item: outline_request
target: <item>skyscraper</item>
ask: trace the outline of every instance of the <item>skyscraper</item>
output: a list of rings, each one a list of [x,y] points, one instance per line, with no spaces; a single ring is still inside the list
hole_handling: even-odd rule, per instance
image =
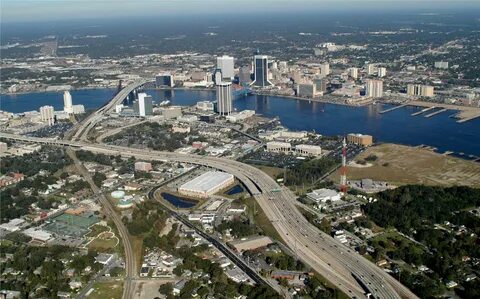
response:
[[[233,108],[232,97],[232,91],[231,82],[222,82],[219,84],[217,84],[216,89],[217,108],[217,112],[221,115],[228,115],[232,112]]]
[[[40,111],[41,120],[47,122],[49,126],[52,126],[54,123],[54,110],[53,106],[49,106],[48,105],[40,107],[39,111]]]
[[[227,80],[232,80],[234,76],[234,58],[229,56],[223,55],[225,56],[217,57],[217,69],[221,69],[220,70],[222,74],[222,79]]]
[[[358,68],[354,67],[353,67],[351,68],[350,69],[350,77],[354,78],[352,79],[357,79],[358,77]]]
[[[387,72],[385,67],[379,67],[377,70],[377,76],[380,77],[384,77],[386,76],[386,72]]]
[[[254,80],[252,84],[252,85],[260,87],[272,86],[272,83],[268,81],[268,56],[264,55],[255,55],[254,58]]]
[[[138,96],[138,114],[141,116],[153,115],[153,101],[151,96],[146,94],[147,93],[139,93]]]
[[[160,73],[155,76],[155,84],[157,88],[166,86],[167,87],[174,87],[174,83],[173,76],[169,73]]]
[[[382,97],[383,95],[383,81],[379,80],[367,80],[366,83],[366,96],[369,97],[375,98]]]
[[[329,75],[330,73],[330,67],[328,63],[324,63],[320,65],[320,75],[323,77],[325,77]]]
[[[63,95],[64,103],[64,111],[69,114],[73,114],[73,110],[72,97],[69,91],[64,91],[64,97]]]

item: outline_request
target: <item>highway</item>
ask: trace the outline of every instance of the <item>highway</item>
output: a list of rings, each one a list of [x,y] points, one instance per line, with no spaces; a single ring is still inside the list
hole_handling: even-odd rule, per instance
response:
[[[29,137],[0,133],[0,137],[33,142],[71,146],[94,152],[129,157],[134,155],[137,159],[154,160],[167,160],[202,165],[218,169],[232,174],[240,180],[258,203],[279,234],[286,243],[303,261],[350,297],[362,298],[366,297],[365,291],[351,275],[354,274],[361,279],[375,298],[418,298],[413,293],[383,270],[309,223],[295,206],[296,197],[289,189],[280,187],[272,178],[262,171],[252,166],[237,161],[215,157],[205,157],[167,152],[137,149],[106,145]],[[271,192],[273,190],[281,188],[281,192]]]
[[[103,117],[105,113],[109,112],[114,109],[116,105],[121,104],[130,93],[137,88],[153,80],[147,79],[137,79],[128,85],[124,88],[111,100],[105,105],[90,115],[75,128],[76,130],[72,138],[73,141],[79,140],[86,141],[88,134]]]

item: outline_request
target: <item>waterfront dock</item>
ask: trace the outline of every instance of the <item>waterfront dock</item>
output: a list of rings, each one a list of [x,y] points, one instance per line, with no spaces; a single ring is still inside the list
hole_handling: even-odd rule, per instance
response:
[[[439,110],[426,115],[423,117],[429,118],[436,115],[446,111],[448,110],[445,108],[444,108]]]
[[[432,107],[428,107],[421,110],[417,112],[411,114],[411,116],[416,116],[424,113],[437,108],[438,107],[433,106]]]
[[[408,106],[408,104],[404,104],[396,106],[395,106],[385,110],[381,111],[378,112],[381,114],[393,111],[394,110],[402,108]]]

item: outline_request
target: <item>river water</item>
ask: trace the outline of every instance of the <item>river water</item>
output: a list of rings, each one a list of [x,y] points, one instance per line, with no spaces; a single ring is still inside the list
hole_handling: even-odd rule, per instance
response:
[[[458,123],[451,117],[456,111],[447,111],[429,118],[422,116],[410,116],[421,108],[405,107],[383,114],[377,113],[390,106],[381,104],[362,107],[353,107],[331,104],[316,103],[273,96],[250,95],[245,97],[239,97],[234,102],[234,107],[238,110],[251,109],[267,117],[278,117],[283,125],[292,130],[304,130],[313,131],[325,135],[339,135],[351,133],[371,134],[376,141],[397,143],[409,145],[427,145],[437,148],[439,152],[451,151],[468,155],[480,156],[480,118],[463,123]],[[57,110],[63,110],[63,98],[62,93],[30,93],[15,95],[1,95],[0,104],[0,109],[12,112],[19,112],[35,110],[44,105],[52,105]],[[215,93],[211,91],[182,90],[147,90],[153,97],[155,102],[170,100],[173,105],[192,105],[201,100],[215,100]],[[97,108],[106,102],[115,93],[111,88],[71,91],[74,104],[83,104],[87,110]]]

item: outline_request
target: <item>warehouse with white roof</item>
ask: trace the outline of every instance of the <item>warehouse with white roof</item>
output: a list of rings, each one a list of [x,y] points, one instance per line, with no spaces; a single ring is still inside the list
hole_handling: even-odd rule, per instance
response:
[[[206,198],[210,195],[214,194],[219,191],[225,188],[234,183],[234,176],[230,174],[224,172],[216,171],[208,171],[197,177],[189,181],[182,185],[178,188],[178,192],[183,195],[200,198]]]

